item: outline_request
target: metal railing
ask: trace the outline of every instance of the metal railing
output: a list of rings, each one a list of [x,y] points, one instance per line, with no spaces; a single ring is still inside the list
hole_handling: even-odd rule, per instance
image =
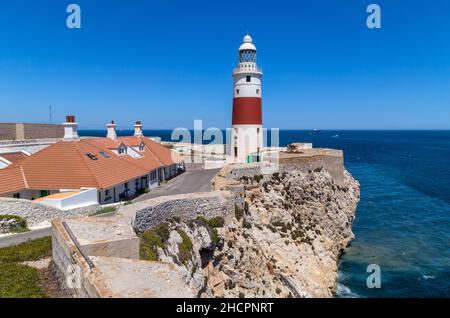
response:
[[[80,253],[87,263],[91,271],[95,268],[95,265],[94,264],[87,254],[84,252],[82,247],[69,227],[65,221],[63,221],[62,224],[64,228]]]

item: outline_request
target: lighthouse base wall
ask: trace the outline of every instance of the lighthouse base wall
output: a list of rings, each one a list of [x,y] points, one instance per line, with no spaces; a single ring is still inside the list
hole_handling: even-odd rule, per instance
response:
[[[259,153],[263,146],[263,132],[262,125],[233,125],[232,129],[231,144],[230,154],[236,163],[244,163],[248,162],[248,155],[253,154]]]

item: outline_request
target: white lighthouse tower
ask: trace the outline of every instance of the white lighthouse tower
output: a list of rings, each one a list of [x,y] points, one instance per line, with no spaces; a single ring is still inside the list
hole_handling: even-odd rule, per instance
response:
[[[247,34],[244,38],[242,44],[239,49],[239,61],[238,65],[233,72],[234,87],[233,102],[233,111],[231,141],[231,156],[237,163],[252,162],[254,157],[258,161],[260,149],[263,145],[262,110],[261,95],[262,97],[261,82],[263,74],[257,64],[257,51],[255,46],[252,42],[252,38]]]

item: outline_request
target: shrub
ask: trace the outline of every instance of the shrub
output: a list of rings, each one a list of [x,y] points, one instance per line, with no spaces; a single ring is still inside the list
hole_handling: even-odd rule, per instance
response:
[[[218,232],[216,228],[212,228],[211,233],[211,241],[214,243],[218,243],[220,240],[220,236],[219,238]]]
[[[159,261],[158,251],[158,247],[164,250],[166,246],[165,244],[169,238],[170,234],[170,230],[167,223],[163,223],[152,229],[151,229],[143,233],[140,240],[140,260]]]
[[[210,227],[214,228],[223,227],[224,223],[224,219],[221,217],[215,217],[208,220],[207,219],[207,223]]]
[[[168,223],[162,223],[155,227],[154,231],[155,231],[157,235],[159,235],[163,243],[167,242],[170,236],[170,232],[169,225]]]
[[[42,238],[26,242],[21,244],[0,249],[0,263],[8,263],[28,261],[34,261],[46,257],[51,256],[52,245],[51,236]]]
[[[245,220],[243,222],[243,227],[247,229],[251,229],[252,226],[251,223]]]
[[[29,231],[29,230],[27,226],[27,220],[19,216],[11,215],[0,215],[0,221],[15,220],[17,221],[18,226],[17,226],[10,228],[10,231],[16,233],[24,232]]]
[[[263,179],[263,175],[256,175],[253,177],[253,181],[254,180],[258,183]]]
[[[243,211],[239,206],[235,205],[235,217],[237,220],[241,220],[243,216]]]
[[[178,232],[182,239],[182,241],[179,245],[179,252],[178,257],[180,261],[181,262],[186,265],[191,258],[192,256],[192,252],[193,246],[192,242],[189,237],[183,230],[179,229],[178,228]]]

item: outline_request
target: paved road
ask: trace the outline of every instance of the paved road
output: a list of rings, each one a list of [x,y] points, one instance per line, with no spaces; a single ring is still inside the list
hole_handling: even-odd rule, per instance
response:
[[[148,193],[137,198],[132,202],[139,202],[153,198],[161,196],[181,194],[191,193],[198,192],[205,192],[212,191],[211,181],[220,169],[212,169],[210,170],[194,170],[188,171],[170,180],[166,183],[161,184],[158,188],[152,190]]]
[[[52,235],[51,234],[51,228],[50,227],[17,234],[12,235],[3,237],[0,238],[0,248],[19,244],[27,241],[44,237]]]

